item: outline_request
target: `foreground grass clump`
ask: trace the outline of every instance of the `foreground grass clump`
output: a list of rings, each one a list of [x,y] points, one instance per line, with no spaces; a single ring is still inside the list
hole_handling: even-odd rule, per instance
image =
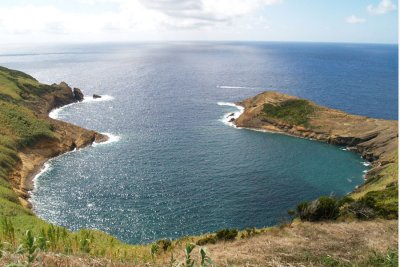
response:
[[[292,99],[288,100],[282,102],[277,105],[269,104],[264,104],[263,108],[263,112],[266,116],[282,120],[288,123],[295,125],[308,125],[309,116],[313,114],[314,110],[313,106],[311,105],[309,101],[300,99]]]
[[[62,227],[58,227],[44,222],[37,223],[35,228],[29,229],[23,229],[9,217],[2,217],[0,220],[0,241],[1,251],[7,254],[22,254],[26,256],[20,264],[29,264],[36,260],[40,253],[60,253],[64,255],[79,255],[87,257],[107,258],[112,260],[121,261],[133,262],[137,261],[144,262],[150,261],[151,257],[149,246],[145,245],[138,246],[125,244],[117,239],[99,231],[91,230],[81,230],[77,232],[71,232]]]

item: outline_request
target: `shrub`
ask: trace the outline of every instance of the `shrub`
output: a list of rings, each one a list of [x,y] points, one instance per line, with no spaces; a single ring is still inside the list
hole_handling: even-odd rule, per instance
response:
[[[223,229],[216,232],[216,234],[212,234],[200,239],[196,242],[196,245],[198,245],[202,246],[208,244],[214,244],[218,241],[224,241],[233,240],[237,237],[238,233],[238,230],[234,228],[230,229],[226,228],[227,229]]]
[[[168,248],[170,248],[172,244],[171,240],[167,239],[161,239],[156,242],[157,246],[163,250],[164,252],[168,250]]]
[[[216,238],[219,240],[231,240],[235,239],[238,234],[238,230],[234,228],[230,229],[226,228],[227,229],[223,229],[216,232]]]
[[[397,185],[394,186],[390,186],[380,191],[372,191],[368,192],[365,196],[360,199],[355,201],[347,202],[341,206],[343,207],[341,214],[344,215],[349,214],[359,219],[365,220],[372,219],[378,217],[389,219],[398,219],[398,208],[397,189]]]
[[[215,235],[209,235],[205,237],[200,239],[196,242],[196,245],[202,246],[208,244],[214,244],[218,241],[217,240]]]
[[[314,221],[327,220],[336,219],[339,215],[339,207],[338,202],[335,198],[323,196],[316,200],[310,202],[306,202],[300,203],[297,207],[297,212],[300,219],[308,221]]]

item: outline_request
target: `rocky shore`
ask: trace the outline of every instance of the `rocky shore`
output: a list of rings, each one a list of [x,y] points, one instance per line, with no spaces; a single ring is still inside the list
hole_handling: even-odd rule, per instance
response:
[[[20,159],[9,175],[9,181],[13,189],[17,194],[22,205],[31,209],[31,205],[29,201],[29,193],[33,188],[33,179],[43,166],[46,161],[52,158],[75,149],[83,148],[95,142],[101,142],[106,141],[109,137],[94,131],[85,129],[81,127],[62,121],[51,119],[48,115],[51,110],[83,100],[83,95],[80,89],[76,88],[72,89],[64,81],[59,84],[53,84],[51,92],[45,94],[35,101],[27,102],[26,106],[33,111],[38,118],[43,119],[50,123],[54,134],[54,138],[46,137],[41,138],[33,144],[18,151],[18,157]]]
[[[237,127],[247,128],[261,130],[286,134],[299,137],[322,141],[327,143],[345,147],[360,154],[363,158],[371,163],[372,167],[365,177],[367,181],[380,178],[385,169],[397,163],[398,143],[398,121],[369,118],[364,116],[352,115],[341,111],[320,106],[310,101],[284,94],[272,91],[267,91],[235,104],[244,107],[244,112],[234,122]],[[301,124],[296,124],[284,118],[280,118],[265,111],[264,105],[267,105],[279,108],[283,103],[295,100],[300,100],[305,102],[311,111],[307,118],[307,123]],[[360,186],[355,192],[365,190],[364,186]]]

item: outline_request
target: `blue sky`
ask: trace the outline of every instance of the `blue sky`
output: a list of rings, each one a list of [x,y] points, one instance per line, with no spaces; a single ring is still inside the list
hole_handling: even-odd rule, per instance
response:
[[[397,30],[398,2],[393,0],[337,0],[333,1],[311,0],[35,0],[1,0],[0,5],[0,43],[57,42],[93,42],[197,40],[235,40],[333,42],[390,43],[397,43]]]

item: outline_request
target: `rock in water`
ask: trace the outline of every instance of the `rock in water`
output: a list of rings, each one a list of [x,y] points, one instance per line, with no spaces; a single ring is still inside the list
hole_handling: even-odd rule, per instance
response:
[[[96,99],[101,98],[101,95],[93,94],[93,99]]]
[[[74,88],[73,91],[74,99],[78,101],[83,101],[84,97],[83,93],[82,92],[79,88]]]

